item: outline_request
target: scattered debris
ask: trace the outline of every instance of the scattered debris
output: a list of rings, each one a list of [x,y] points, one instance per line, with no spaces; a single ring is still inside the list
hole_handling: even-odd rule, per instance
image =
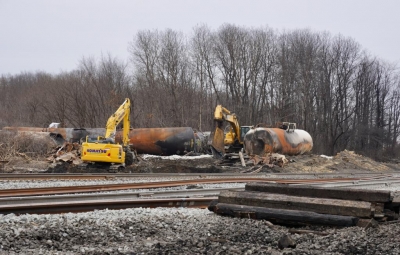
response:
[[[54,151],[48,158],[47,156],[47,160],[52,163],[61,162],[67,162],[75,164],[79,164],[83,162],[80,159],[80,151],[81,147],[80,144],[76,143],[64,142],[63,146],[56,147]]]
[[[239,152],[239,156],[241,163],[242,167],[245,167],[246,165],[244,160],[244,156],[242,152],[241,151]]]
[[[271,168],[272,168],[276,165],[280,167],[284,167],[288,162],[288,161],[284,155],[276,153],[270,153],[263,157],[256,155],[252,156],[250,160],[253,165],[259,165],[259,164],[267,166]]]

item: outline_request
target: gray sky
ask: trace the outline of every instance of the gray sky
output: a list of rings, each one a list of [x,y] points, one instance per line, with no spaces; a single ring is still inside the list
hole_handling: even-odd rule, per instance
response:
[[[315,32],[327,31],[334,35],[340,34],[354,39],[371,54],[389,62],[400,63],[400,0],[275,0],[196,0],[111,0],[107,1],[93,0],[0,0],[0,74],[17,74],[23,72],[43,71],[55,74],[77,68],[80,60],[84,57],[100,58],[102,53],[108,54],[121,60],[128,60],[129,56],[127,49],[137,31],[147,29],[163,30],[169,28],[190,35],[194,26],[204,23],[214,30],[226,23],[247,27],[259,27],[268,26],[279,31],[307,28]]]

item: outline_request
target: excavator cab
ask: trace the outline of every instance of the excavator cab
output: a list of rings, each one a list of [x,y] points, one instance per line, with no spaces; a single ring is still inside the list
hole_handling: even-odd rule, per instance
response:
[[[106,144],[110,143],[111,144],[115,144],[115,139],[111,138],[112,137],[106,138],[102,136],[86,136],[85,142],[88,143],[99,143]]]
[[[224,134],[225,134],[225,138],[224,141],[225,145],[227,145],[225,149],[228,149],[229,145],[235,144],[236,142],[236,146],[242,147],[241,146],[241,145],[243,142],[245,134],[254,126],[241,126],[239,129],[239,136],[238,138],[233,128],[229,125],[230,126],[226,126]]]
[[[254,127],[252,126],[241,126],[240,129],[240,140],[243,141],[244,141],[244,137],[248,131],[252,128]]]

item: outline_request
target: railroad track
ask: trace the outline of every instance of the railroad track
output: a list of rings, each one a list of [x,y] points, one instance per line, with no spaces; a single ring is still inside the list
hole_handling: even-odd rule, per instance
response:
[[[239,178],[228,178],[206,179],[200,179],[180,180],[174,181],[130,183],[95,185],[73,186],[51,187],[38,188],[16,189],[6,189],[0,190],[0,197],[22,196],[45,195],[65,194],[74,193],[82,193],[106,191],[110,191],[134,189],[144,189],[157,188],[174,187],[188,185],[190,185],[224,183],[236,183],[259,182],[281,183],[286,184],[303,184],[320,183],[340,181],[351,181],[362,180],[362,178],[319,179],[287,179],[265,178],[261,178],[251,177],[243,178],[237,177]],[[365,180],[379,177],[373,176],[374,177],[364,178]]]
[[[138,183],[77,186],[51,187],[43,188],[19,189],[10,189],[0,190],[0,214],[5,214],[12,213],[16,214],[31,213],[55,213],[78,212],[106,209],[122,209],[136,207],[192,207],[203,208],[207,207],[212,200],[216,199],[219,194],[222,190],[241,190],[241,188],[199,189],[190,189],[174,191],[107,193],[64,195],[58,194],[66,194],[121,190],[132,189],[142,189],[172,187],[187,185],[210,183],[255,182],[281,183],[291,185],[313,185],[321,187],[346,187],[357,184],[364,185],[376,185],[385,182],[400,183],[400,177],[394,177],[391,175],[363,175],[363,178],[335,178],[313,179],[292,179],[258,178],[252,177],[238,178],[197,179],[173,181]]]
[[[365,173],[356,173],[347,172],[343,173],[267,173],[246,174],[240,173],[99,173],[76,173],[72,174],[70,173],[30,173],[31,174],[0,173],[0,181],[3,180],[105,180],[121,178],[160,178],[164,177],[179,178],[231,178],[248,176],[262,178],[291,179],[312,179],[347,178],[357,179],[360,178],[367,178],[383,176],[400,176],[400,173],[390,172],[383,174],[378,174],[369,172]]]
[[[185,180],[171,181],[157,182],[135,183],[110,184],[102,185],[69,186],[57,187],[34,188],[22,189],[6,189],[0,190],[0,197],[21,196],[44,195],[64,194],[75,193],[85,193],[89,192],[110,191],[122,190],[135,189],[144,189],[157,188],[174,187],[186,185],[204,184],[215,183],[235,183],[252,182],[256,181],[261,182],[271,182],[271,179],[255,178],[222,178],[220,179],[203,179]]]
[[[235,191],[244,190],[244,188],[214,188],[212,189],[191,189],[179,190],[157,191],[151,191],[115,193],[76,194],[44,196],[11,197],[0,198],[0,209],[3,206],[23,204],[37,204],[44,203],[67,202],[79,202],[101,200],[115,200],[113,201],[122,200],[148,199],[183,198],[206,197],[217,197],[221,191],[230,190]]]
[[[122,209],[138,207],[148,207],[152,208],[159,207],[185,207],[206,208],[213,199],[214,201],[222,190],[243,190],[243,188],[220,188],[218,189],[198,189],[171,191],[139,192],[117,193],[62,195],[46,196],[14,197],[0,198],[0,214],[10,214],[8,213],[21,214],[27,213],[34,214],[81,212],[105,209]]]

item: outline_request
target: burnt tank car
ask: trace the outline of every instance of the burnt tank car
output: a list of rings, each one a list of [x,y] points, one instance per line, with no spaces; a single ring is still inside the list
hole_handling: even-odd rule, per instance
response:
[[[288,155],[296,155],[303,154],[312,150],[313,145],[313,141],[311,135],[307,132],[303,130],[299,129],[293,129],[271,128],[259,127],[250,130],[244,137],[244,147],[247,154],[252,155],[256,155],[263,156],[269,153],[278,153]]]
[[[196,152],[200,149],[197,141],[199,138],[191,127],[171,127],[167,128],[145,128],[131,129],[129,133],[129,143],[132,150],[136,150],[137,153],[142,154],[140,153],[167,156],[172,155],[182,155],[192,151]],[[118,142],[120,138],[120,132],[117,132],[116,141]]]

